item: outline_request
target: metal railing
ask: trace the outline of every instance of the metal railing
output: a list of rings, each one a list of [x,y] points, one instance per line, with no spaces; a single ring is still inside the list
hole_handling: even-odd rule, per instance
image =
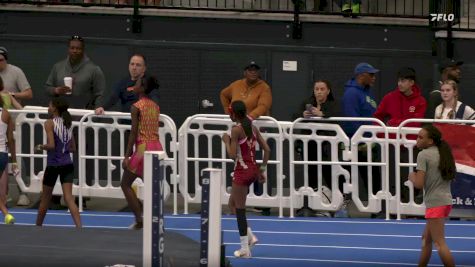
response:
[[[433,30],[445,29],[449,26],[455,30],[472,30],[474,23],[473,19],[475,10],[471,7],[475,5],[475,0],[5,0],[1,3],[17,3],[33,5],[63,5],[117,7],[133,7],[137,9],[185,10],[220,11],[254,12],[275,13],[294,13],[297,9],[300,14],[340,15],[357,17],[362,16],[428,19]],[[300,7],[295,9],[296,3]]]

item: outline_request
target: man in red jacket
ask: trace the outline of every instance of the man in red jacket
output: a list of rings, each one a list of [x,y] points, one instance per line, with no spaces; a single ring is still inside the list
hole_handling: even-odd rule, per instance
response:
[[[416,78],[415,69],[406,67],[399,70],[398,75],[398,87],[384,96],[374,115],[374,117],[384,122],[387,126],[396,127],[400,125],[402,121],[413,118],[424,118],[427,105],[425,98],[421,94],[421,90],[415,82]],[[418,127],[422,124],[419,123],[410,123],[406,126]]]
[[[397,127],[405,120],[413,118],[424,118],[427,105],[425,98],[421,94],[421,89],[416,83],[416,74],[414,68],[404,67],[399,70],[398,75],[398,87],[384,96],[374,115],[374,117],[382,121],[388,126],[393,127]],[[394,146],[390,146],[389,156],[390,170],[389,174],[390,180],[390,190],[393,195],[395,194]],[[401,186],[401,198],[402,202],[407,202],[409,198],[409,191],[404,185],[409,173],[407,168],[401,168],[400,176]],[[400,162],[408,163],[408,150],[401,146]],[[409,127],[420,127],[422,123],[410,123],[405,125]],[[409,139],[416,139],[416,135],[408,136]],[[389,138],[397,138],[393,133]],[[414,159],[417,152],[414,148]],[[384,135],[378,135],[380,138]]]

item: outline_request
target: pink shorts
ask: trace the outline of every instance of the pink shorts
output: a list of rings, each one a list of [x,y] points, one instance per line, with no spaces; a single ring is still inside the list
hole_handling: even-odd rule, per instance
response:
[[[448,205],[444,206],[440,206],[429,208],[426,209],[425,216],[426,219],[445,218],[449,215],[452,209],[452,205]]]
[[[143,173],[144,155],[145,151],[162,151],[163,149],[161,144],[158,140],[156,141],[149,141],[137,142],[135,146],[135,150],[133,154],[130,158],[129,165],[129,171],[140,177],[143,177]]]
[[[259,175],[259,168],[256,166],[252,166],[247,169],[236,169],[234,172],[233,179],[233,183],[235,183],[239,185],[247,186],[251,185],[254,181],[256,181]]]

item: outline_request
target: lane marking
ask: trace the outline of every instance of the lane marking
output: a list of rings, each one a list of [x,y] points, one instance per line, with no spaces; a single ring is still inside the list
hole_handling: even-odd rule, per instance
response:
[[[277,234],[300,235],[319,235],[342,236],[353,236],[376,237],[385,237],[408,238],[416,238],[420,239],[422,237],[419,235],[402,235],[380,234],[376,234],[354,233],[342,233],[320,232],[294,232],[272,231],[266,231],[252,230],[256,233],[273,234]],[[166,228],[166,229],[178,231],[200,231],[200,229],[194,228]],[[475,237],[446,236],[446,239],[450,239],[475,240]],[[237,233],[237,230],[221,230],[224,232],[230,232]]]
[[[411,266],[417,266],[418,264],[412,263],[394,262],[396,263],[387,262],[383,262],[361,261],[353,261],[347,260],[349,261],[341,260],[334,260],[316,259],[294,258],[285,258],[263,257],[254,257],[253,255],[252,259],[267,260],[289,261],[297,261],[318,262],[327,262],[340,263],[361,264],[383,265]],[[475,267],[474,265],[458,265],[456,266],[463,267]],[[225,257],[231,259],[236,259],[234,256],[228,255]],[[427,266],[442,266],[444,265],[438,264],[430,264]]]
[[[284,244],[265,244],[259,243],[255,245],[259,247],[261,246],[276,247],[286,247],[309,248],[328,248],[343,249],[366,250],[372,250],[395,251],[407,251],[420,253],[420,248],[414,249],[396,248],[362,247],[340,246],[333,246],[311,245],[306,245]],[[451,250],[452,253],[475,253],[475,251],[455,250]],[[240,246],[240,243],[234,243],[230,242],[230,243],[225,242],[224,244],[227,245],[233,245]],[[433,249],[433,252],[437,253],[437,249]]]

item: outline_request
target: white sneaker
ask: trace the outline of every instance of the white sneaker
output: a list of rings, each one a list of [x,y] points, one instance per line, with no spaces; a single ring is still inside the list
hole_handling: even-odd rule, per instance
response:
[[[249,248],[251,248],[255,246],[259,241],[257,237],[255,235],[248,232],[249,243],[247,244],[249,244]]]
[[[238,258],[251,258],[251,254],[250,250],[247,250],[242,248],[238,250],[237,249],[234,253],[234,256]]]
[[[20,195],[17,202],[17,206],[29,206],[30,204],[30,200],[26,194],[20,194]]]

